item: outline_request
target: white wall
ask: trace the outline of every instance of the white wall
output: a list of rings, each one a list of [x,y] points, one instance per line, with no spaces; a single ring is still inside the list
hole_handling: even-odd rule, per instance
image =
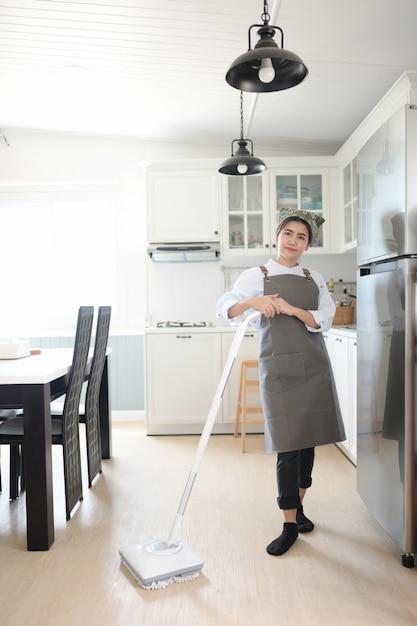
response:
[[[218,158],[220,162],[228,156],[229,146],[214,147],[143,142],[132,139],[65,134],[15,129],[5,130],[9,148],[3,140],[0,144],[0,191],[26,191],[55,189],[61,186],[65,189],[86,185],[105,186],[110,184],[118,188],[117,225],[113,243],[117,246],[118,285],[118,303],[113,303],[112,334],[130,334],[142,331],[146,314],[146,269],[147,265],[145,224],[146,202],[144,165],[148,162],[166,160],[198,158]],[[36,232],[33,232],[33,253],[36,253]],[[64,334],[73,330],[72,326],[59,330]],[[280,156],[275,152],[270,156]]]

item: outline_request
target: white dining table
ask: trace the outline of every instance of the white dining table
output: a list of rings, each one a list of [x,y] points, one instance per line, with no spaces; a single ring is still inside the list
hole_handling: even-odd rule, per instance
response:
[[[24,430],[27,532],[27,549],[35,551],[48,550],[54,542],[54,524],[53,505],[51,416],[50,405],[52,401],[66,393],[73,354],[73,349],[42,349],[40,353],[17,359],[0,359],[0,408],[21,407],[24,411]],[[107,349],[105,366],[100,389],[100,417],[102,452],[102,458],[111,458],[111,416],[109,392],[109,379],[108,358],[112,349]],[[92,351],[90,351],[86,372],[87,381],[92,358]]]

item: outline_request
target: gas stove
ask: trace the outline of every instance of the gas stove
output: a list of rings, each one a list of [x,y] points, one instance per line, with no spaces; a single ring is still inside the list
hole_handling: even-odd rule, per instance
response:
[[[162,321],[156,323],[156,328],[182,328],[186,327],[203,328],[209,325],[205,322],[197,322],[175,321]]]

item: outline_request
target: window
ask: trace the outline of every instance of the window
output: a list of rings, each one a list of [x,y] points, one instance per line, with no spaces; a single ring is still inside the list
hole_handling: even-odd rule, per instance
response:
[[[16,337],[73,333],[79,305],[87,305],[116,304],[116,265],[117,225],[116,220],[117,192],[113,189],[90,189],[86,186],[78,186],[74,189],[67,187],[19,192],[0,192],[0,226],[2,235],[0,249],[1,304],[0,309],[0,337],[12,339]]]

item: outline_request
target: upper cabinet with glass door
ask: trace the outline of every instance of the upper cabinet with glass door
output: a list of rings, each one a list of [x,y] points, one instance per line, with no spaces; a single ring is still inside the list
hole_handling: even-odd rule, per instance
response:
[[[224,228],[225,236],[223,242],[224,254],[258,253],[264,249],[269,240],[268,209],[268,188],[263,175],[256,175],[252,176],[228,176],[224,178],[225,190],[225,218],[226,222]]]
[[[327,173],[324,169],[320,171],[306,168],[296,170],[292,169],[270,170],[271,186],[271,240],[275,241],[276,228],[280,209],[287,207],[309,211],[320,215],[326,219],[325,223],[320,229],[318,239],[312,242],[310,251],[323,253],[330,250],[330,242],[327,241],[328,225],[326,205],[327,199]]]
[[[358,185],[357,162],[356,157],[352,162],[348,163],[343,169],[343,227],[343,249],[346,250],[356,247],[357,243],[357,221],[358,199]]]
[[[337,202],[337,167],[331,163],[311,166],[271,167],[263,175],[247,176],[223,176],[224,193],[223,198],[223,255],[267,255],[274,257],[276,250],[276,228],[279,210],[284,207],[291,207],[308,210],[323,216],[326,220],[320,231],[319,239],[313,242],[310,251],[314,253],[331,253],[329,214],[330,196],[334,204]]]

